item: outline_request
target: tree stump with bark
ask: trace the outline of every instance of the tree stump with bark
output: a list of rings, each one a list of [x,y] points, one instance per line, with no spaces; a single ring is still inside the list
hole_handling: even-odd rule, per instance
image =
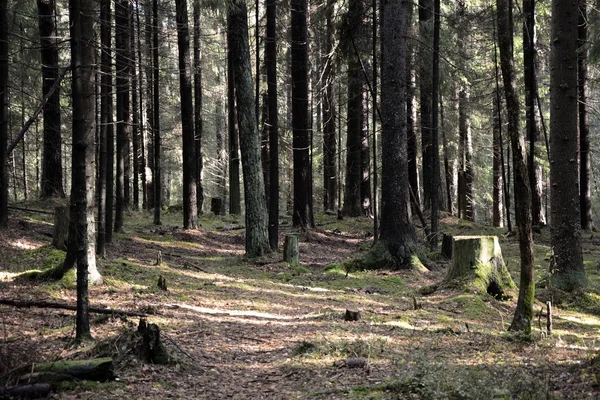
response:
[[[55,206],[54,221],[53,236],[52,243],[55,248],[65,251],[67,249],[70,215],[70,211],[69,207],[65,206]]]
[[[360,320],[360,311],[356,309],[353,309],[347,308],[345,314],[344,320],[347,321],[356,321]]]
[[[212,198],[211,201],[211,213],[212,211],[214,215],[221,215],[222,211],[222,204],[223,202],[221,198]]]
[[[142,340],[139,346],[138,351],[139,358],[144,362],[156,364],[169,364],[170,358],[166,349],[160,338],[160,328],[155,324],[148,324],[145,319],[140,319],[138,327],[138,332],[141,336]]]
[[[505,299],[507,290],[512,289],[516,287],[504,263],[499,242],[497,236],[457,236],[453,238],[452,255],[452,263],[442,285],[449,286],[458,286],[481,293],[488,293],[498,299]]]
[[[297,235],[286,235],[284,245],[284,261],[292,265],[299,265],[299,239]]]

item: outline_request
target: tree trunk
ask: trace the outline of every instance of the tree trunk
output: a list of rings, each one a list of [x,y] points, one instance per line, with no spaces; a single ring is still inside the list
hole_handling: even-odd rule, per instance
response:
[[[229,143],[229,213],[237,215],[241,214],[240,172],[239,147],[239,127],[237,102],[235,88],[235,81],[236,77],[233,70],[232,60],[234,56],[232,53],[231,35],[232,37],[231,27],[228,26],[227,31],[228,63],[228,78],[227,82],[228,88],[228,121]]]
[[[531,193],[528,178],[524,138],[519,129],[519,115],[520,109],[519,100],[516,90],[513,61],[512,20],[512,10],[508,5],[508,0],[497,0],[498,45],[500,52],[500,58],[508,116],[508,132],[510,137],[513,156],[515,199],[521,199],[515,203],[515,211],[518,227],[519,245],[521,260],[521,268],[518,304],[509,330],[522,331],[526,334],[530,334],[533,315],[533,307],[535,288],[533,241],[530,197]]]
[[[123,232],[123,216],[126,205],[126,187],[128,180],[127,162],[130,131],[131,127],[130,122],[130,104],[129,100],[130,90],[130,48],[129,29],[130,15],[129,0],[121,0],[115,3],[116,63],[116,77],[117,99],[116,105],[117,111],[117,140],[116,189],[116,202],[114,232]]]
[[[95,117],[94,96],[95,92],[94,77],[94,47],[87,44],[94,39],[94,6],[92,0],[71,0],[69,4],[71,43],[71,62],[73,74],[72,88],[73,110],[71,210],[70,221],[70,244],[68,252],[75,252],[77,267],[77,301],[76,338],[80,340],[90,337],[89,315],[88,278],[89,256],[95,259],[95,254],[89,250],[94,241],[93,233],[90,241],[88,230],[93,231],[95,226],[89,226],[89,221],[93,221],[94,201],[94,145]]]
[[[161,225],[161,216],[162,198],[161,193],[162,189],[161,172],[161,146],[160,123],[160,92],[159,85],[160,81],[159,70],[160,67],[159,62],[159,31],[160,21],[158,17],[158,0],[153,0],[153,78],[153,133],[154,143],[153,147],[154,153],[154,163],[153,186],[154,190],[153,194],[154,200],[154,225]]]
[[[440,0],[434,0],[434,13],[433,46],[432,86],[431,129],[432,127],[431,140],[431,160],[432,164],[431,177],[431,233],[430,244],[433,250],[437,249],[438,243],[438,237],[440,198],[440,192],[441,182],[439,156],[439,136],[438,117],[439,97],[440,75],[439,69],[440,31]]]
[[[0,149],[7,149],[8,139],[8,122],[9,118],[8,105],[8,65],[9,61],[8,32],[8,22],[7,17],[9,10],[7,0],[0,0]],[[6,227],[8,222],[8,188],[7,151],[0,151],[0,227]]]
[[[501,125],[500,112],[498,109],[498,102],[494,100],[493,103],[493,179],[493,196],[492,225],[495,227],[503,227],[503,214],[502,187],[503,183],[502,174],[501,152],[502,150],[500,138]],[[499,96],[499,94],[495,94],[495,96]]]
[[[418,154],[416,119],[415,94],[416,90],[415,65],[415,47],[412,41],[407,41],[406,71],[407,99],[407,148],[409,176],[409,180],[410,188],[414,194],[416,199],[415,203],[420,206],[419,174],[417,162]],[[412,37],[415,35],[413,24],[413,14],[414,6],[407,6],[407,23],[408,35]]]
[[[235,0],[228,11],[228,27],[231,36],[230,40],[233,72],[235,77],[235,89],[238,106],[238,111],[240,146],[244,179],[245,212],[246,226],[246,257],[252,257],[261,256],[270,252],[268,229],[268,217],[261,164],[259,134],[257,130],[253,89],[252,74],[248,36],[247,7],[244,0]]]
[[[293,163],[293,226],[309,229],[314,227],[313,211],[311,191],[306,189],[312,185],[312,167],[309,156],[310,138],[309,130],[310,125],[308,82],[308,41],[307,18],[307,0],[291,0],[291,57],[292,99]]]
[[[587,279],[583,264],[581,242],[581,224],[577,153],[579,149],[577,138],[578,126],[577,103],[577,34],[577,25],[579,9],[564,0],[552,0],[552,22],[551,26],[552,48],[550,64],[551,78],[550,85],[551,93],[550,144],[550,170],[552,223],[551,242],[554,251],[556,264],[552,281],[554,286],[569,291],[584,288],[587,284]]]
[[[131,83],[131,96],[132,118],[132,132],[133,168],[133,183],[131,187],[133,194],[133,209],[138,210],[140,205],[139,192],[141,149],[142,151],[141,138],[140,121],[141,121],[139,109],[138,86],[137,59],[136,55],[137,51],[136,44],[135,23],[132,15],[130,13],[130,53]]]
[[[336,107],[334,97],[334,84],[333,59],[332,55],[334,48],[334,38],[335,30],[333,18],[334,12],[334,4],[333,0],[328,0],[326,8],[326,29],[325,52],[327,56],[324,69],[323,78],[325,85],[325,95],[323,101],[324,138],[323,138],[324,200],[323,206],[325,211],[335,211],[337,203],[337,188],[336,153],[337,149],[336,136]]]
[[[442,97],[440,100],[440,121],[442,136],[442,141],[444,149],[444,167],[445,185],[447,197],[446,198],[446,204],[447,212],[453,215],[453,189],[454,185],[453,178],[453,169],[450,165],[450,151],[449,144],[447,138],[444,115],[444,102]]]
[[[60,108],[60,87],[55,89],[53,93],[45,104],[43,110],[44,147],[43,154],[42,170],[41,197],[45,198],[55,196],[65,197],[62,181],[61,123]],[[55,23],[55,0],[37,0],[38,20],[41,49],[42,79],[42,91],[45,98],[54,85],[59,76],[58,65],[58,59],[57,35]]]
[[[139,93],[138,91],[139,99],[139,145],[140,151],[138,163],[138,170],[141,176],[142,198],[142,209],[145,210],[148,208],[147,176],[146,169],[147,163],[145,143],[146,143],[146,136],[144,120],[144,96],[143,98],[145,84],[144,77],[144,72],[142,56],[142,30],[140,20],[140,5],[139,0],[135,0],[135,13],[137,28],[137,59],[139,71]]]
[[[580,183],[581,228],[585,230],[593,229],[591,194],[591,170],[589,116],[587,110],[588,98],[587,91],[587,28],[588,24],[587,15],[587,0],[579,0],[578,39],[578,95],[579,127]]]
[[[459,153],[460,157],[459,184],[459,205],[460,209],[459,216],[465,220],[474,221],[473,186],[473,174],[472,149],[471,126],[468,108],[469,96],[466,88],[461,88],[459,92]]]
[[[278,137],[279,133],[278,110],[277,81],[277,35],[276,31],[277,25],[277,4],[276,0],[266,0],[266,16],[267,20],[265,48],[265,60],[267,72],[268,100],[269,142],[269,220],[269,241],[272,250],[277,250],[278,246],[279,216],[279,192],[280,188],[279,177],[279,148]]]
[[[176,0],[178,45],[179,55],[179,69],[182,125],[182,135],[183,141],[182,145],[183,161],[183,223],[184,229],[197,229],[197,213],[196,190],[197,169],[196,148],[194,133],[194,112],[192,92],[192,71],[190,57],[190,39],[188,21],[187,0]]]
[[[426,210],[429,210],[431,206],[433,181],[433,164],[432,125],[432,95],[433,35],[434,15],[433,10],[434,4],[433,0],[419,0],[419,33],[421,46],[419,53],[420,62],[419,67],[420,105],[421,131],[422,164],[423,176],[423,205]]]
[[[406,11],[407,3],[395,2],[383,2],[381,26],[382,48],[381,81],[382,141],[382,153],[381,230],[379,240],[391,256],[396,267],[409,265],[409,260],[415,240],[415,237],[410,215],[406,126],[406,34],[407,30]]]
[[[194,29],[194,111],[194,121],[196,160],[196,206],[198,214],[202,212],[204,197],[204,193],[202,181],[203,160],[202,149],[203,126],[202,107],[203,102],[202,79],[201,53],[200,46],[200,0],[194,0],[193,7]]]
[[[146,182],[147,206],[150,210],[154,208],[154,179],[153,175],[155,171],[154,166],[154,136],[153,132],[154,124],[154,109],[153,102],[154,98],[153,91],[154,86],[153,79],[153,33],[152,12],[149,4],[144,8],[145,18],[145,31],[146,53],[146,81],[145,85],[146,91],[146,105],[147,149],[147,174]]]

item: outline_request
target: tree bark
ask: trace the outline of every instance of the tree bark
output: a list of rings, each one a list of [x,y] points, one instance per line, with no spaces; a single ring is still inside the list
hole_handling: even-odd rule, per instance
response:
[[[194,0],[193,7],[194,31],[194,110],[194,123],[196,159],[196,206],[198,213],[202,212],[204,197],[204,193],[202,181],[203,159],[202,151],[203,123],[202,109],[203,105],[202,76],[200,37],[201,32],[200,25],[200,0]]]
[[[158,16],[158,0],[153,0],[153,63],[153,136],[154,142],[153,146],[154,154],[153,153],[154,163],[153,185],[154,191],[153,195],[154,199],[154,225],[161,225],[162,190],[161,171],[161,146],[160,123],[160,91],[159,86],[160,80],[159,71],[160,67],[159,62],[159,32],[160,22]]]
[[[433,250],[437,249],[438,244],[439,216],[441,182],[439,156],[439,126],[438,118],[439,98],[440,76],[439,66],[440,54],[440,27],[441,23],[440,18],[440,0],[434,0],[434,18],[433,41],[432,89],[431,97],[432,101],[431,114],[431,125],[432,129],[431,136],[431,150],[432,166],[431,175],[431,231],[430,244]]]
[[[130,60],[131,82],[131,97],[132,119],[132,126],[133,174],[133,183],[131,187],[133,200],[133,210],[139,210],[140,202],[139,193],[140,179],[140,164],[142,147],[141,142],[140,116],[138,90],[137,55],[135,25],[133,17],[130,11]]]
[[[550,63],[551,77],[550,86],[551,92],[550,107],[552,111],[550,121],[550,160],[551,208],[552,218],[551,243],[554,251],[556,264],[552,281],[554,286],[564,290],[571,291],[587,287],[587,279],[583,264],[581,242],[581,223],[577,153],[579,149],[577,138],[578,126],[577,105],[578,101],[577,92],[578,83],[577,76],[577,25],[579,8],[564,0],[552,0],[551,38],[552,48]]]
[[[41,197],[45,198],[54,196],[65,197],[62,181],[61,120],[60,111],[60,88],[56,88],[45,104],[43,110],[43,128],[44,132],[41,192]],[[55,24],[55,0],[37,0],[38,22],[40,38],[42,71],[42,90],[44,99],[53,87],[59,75],[58,59],[57,34]]]
[[[308,82],[308,53],[307,0],[291,0],[291,56],[292,98],[293,164],[293,226],[305,229],[314,228],[313,209],[311,191],[306,189],[312,185],[312,167],[309,154],[310,140],[310,124]]]
[[[234,56],[232,53],[231,35],[232,37],[231,27],[227,27],[228,67],[227,69],[228,75],[227,83],[228,87],[228,122],[229,144],[229,213],[237,215],[241,214],[240,172],[239,147],[239,134],[237,102],[235,88],[235,79],[234,68],[232,64],[232,60]]]
[[[324,201],[323,205],[325,211],[335,211],[337,204],[337,188],[336,153],[337,149],[336,134],[336,108],[334,96],[334,80],[333,64],[334,38],[335,30],[333,18],[334,18],[334,0],[328,0],[326,8],[326,29],[325,52],[327,56],[325,63],[323,78],[325,85],[325,95],[323,101],[324,138],[323,141],[323,163]]]
[[[498,45],[500,52],[500,58],[508,116],[508,130],[513,154],[515,199],[521,199],[515,203],[515,211],[517,223],[521,264],[519,295],[513,320],[509,329],[530,334],[533,315],[533,306],[535,291],[535,278],[531,210],[531,191],[529,185],[526,156],[525,142],[519,128],[519,115],[520,109],[519,100],[516,90],[516,84],[513,61],[512,20],[512,11],[507,0],[497,0]]]
[[[407,153],[406,120],[406,32],[407,27],[406,12],[407,2],[384,0],[381,20],[382,54],[381,74],[382,152],[381,230],[379,240],[392,257],[397,267],[408,265],[415,237],[410,215],[409,204],[408,160]]]
[[[260,147],[260,138],[257,129],[253,89],[252,74],[248,36],[247,7],[244,0],[235,0],[228,10],[228,27],[231,36],[230,40],[233,72],[235,76],[235,89],[238,106],[238,113],[240,146],[244,179],[245,212],[246,226],[246,243],[245,248],[247,257],[254,257],[261,256],[270,252],[270,248],[268,232],[268,217],[261,164]]]
[[[420,198],[421,198],[419,186],[419,172],[417,163],[418,153],[415,98],[416,96],[415,57],[415,47],[412,40],[407,42],[406,74],[407,86],[407,148],[409,176],[409,181],[410,187],[415,196],[417,206],[421,204]],[[415,36],[413,24],[413,16],[414,6],[407,6],[407,30],[409,38]]]
[[[494,98],[493,105],[493,187],[493,192],[492,197],[493,201],[492,214],[492,225],[495,227],[503,227],[503,202],[502,198],[503,188],[502,165],[501,152],[502,150],[500,138],[501,125],[500,112],[498,109],[498,103]],[[495,94],[495,96],[499,96],[499,94]]]
[[[419,67],[420,103],[421,135],[422,160],[423,182],[423,205],[426,210],[429,210],[431,206],[433,181],[433,163],[432,124],[432,95],[433,35],[434,15],[433,10],[434,4],[433,0],[419,0],[419,32],[421,45],[419,53],[420,62]]]
[[[182,125],[182,133],[183,173],[183,223],[184,229],[197,229],[197,213],[196,190],[197,169],[196,148],[194,133],[194,111],[192,91],[192,70],[190,58],[190,36],[189,32],[187,2],[186,0],[176,0],[177,28],[179,59],[179,69]]]
[[[0,0],[0,149],[7,149],[8,139],[8,122],[9,118],[8,105],[8,65],[9,61],[8,30],[8,22],[7,17],[9,10],[7,0]],[[0,228],[8,226],[8,188],[7,151],[0,151]]]
[[[587,77],[587,28],[588,24],[587,17],[587,0],[579,0],[578,29],[578,97],[579,125],[580,183],[581,228],[585,230],[593,229],[591,194],[591,168],[589,115],[587,109],[588,98]]]
[[[279,192],[280,188],[279,177],[279,133],[278,110],[277,81],[277,4],[276,0],[266,0],[266,13],[267,19],[265,49],[265,60],[267,71],[268,109],[269,133],[269,212],[269,241],[272,250],[276,251],[278,247],[279,215]]]

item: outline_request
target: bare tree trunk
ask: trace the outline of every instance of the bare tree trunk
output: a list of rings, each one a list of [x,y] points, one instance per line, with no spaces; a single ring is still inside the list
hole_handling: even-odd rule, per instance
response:
[[[202,181],[203,160],[202,149],[203,127],[202,106],[203,108],[202,75],[200,40],[200,0],[194,0],[193,7],[194,31],[194,87],[194,123],[195,139],[196,161],[196,206],[198,213],[202,212],[204,197],[204,193]]]
[[[61,122],[60,109],[60,88],[57,88],[49,98],[44,106],[43,115],[44,137],[44,146],[42,168],[42,176],[41,197],[65,196],[62,180]],[[55,84],[59,74],[58,59],[57,35],[55,23],[55,0],[37,0],[41,52],[42,74],[42,89],[44,98]]]
[[[228,58],[228,121],[229,143],[229,213],[237,215],[241,214],[240,172],[239,147],[239,137],[238,114],[235,87],[235,76],[231,62],[234,55],[231,52],[231,27],[227,27],[227,34]]]
[[[269,175],[269,239],[271,250],[277,250],[278,246],[279,216],[279,191],[280,187],[279,178],[279,133],[278,110],[277,81],[277,4],[276,0],[266,0],[266,11],[267,17],[265,59],[267,70],[268,100],[269,116],[268,114],[269,128]]]
[[[502,195],[503,191],[502,162],[501,152],[502,150],[500,138],[501,126],[500,112],[498,109],[498,102],[494,100],[493,105],[493,185],[493,196],[492,225],[495,227],[503,227],[503,206]]]
[[[153,176],[154,198],[154,225],[161,225],[161,216],[162,198],[161,193],[162,189],[161,174],[161,146],[160,123],[160,92],[159,85],[160,81],[159,72],[159,30],[160,22],[158,16],[158,0],[153,0],[153,91],[153,132],[154,144],[153,148],[154,152],[154,172]]]
[[[587,110],[588,97],[587,92],[587,28],[588,24],[587,17],[587,0],[579,0],[578,39],[578,91],[579,123],[580,183],[581,228],[585,230],[593,229],[591,194],[591,170],[589,116]]]
[[[431,233],[430,244],[433,249],[437,249],[438,244],[439,214],[440,203],[439,198],[441,182],[439,156],[439,134],[438,117],[440,76],[439,68],[440,32],[440,0],[434,0],[433,58],[432,73],[432,88],[431,99],[432,103],[431,112],[431,128],[432,126],[431,141],[432,174],[431,181]]]
[[[152,12],[149,4],[144,8],[145,18],[145,31],[146,53],[146,80],[145,84],[146,90],[146,104],[147,138],[147,176],[146,180],[147,208],[152,210],[154,207],[154,155],[154,136],[153,132],[154,124],[154,108],[153,103],[154,97],[153,90],[154,86],[153,75],[153,31]]]
[[[328,211],[332,211],[336,209],[337,199],[337,188],[338,184],[336,166],[336,153],[337,149],[336,136],[336,107],[334,97],[334,83],[333,62],[334,38],[335,30],[333,18],[334,10],[334,0],[328,0],[326,7],[326,33],[325,48],[326,58],[323,77],[325,84],[325,95],[323,101],[324,139],[323,138],[324,190],[324,210]]]
[[[8,144],[8,121],[9,117],[8,108],[8,66],[9,58],[8,35],[8,22],[7,17],[9,10],[7,0],[0,0],[0,149],[6,149]],[[8,222],[8,186],[7,151],[0,151],[0,227],[6,227]]]
[[[184,229],[197,229],[197,221],[196,182],[197,174],[196,144],[194,134],[194,111],[192,89],[192,70],[190,58],[190,49],[189,45],[190,39],[188,20],[187,0],[176,0],[178,45],[179,55],[179,69],[180,85],[181,107],[182,129],[183,142],[182,146],[183,158],[183,221]]]
[[[406,70],[407,90],[407,148],[409,176],[409,182],[412,193],[414,193],[416,199],[415,203],[420,206],[421,202],[421,196],[419,188],[419,174],[417,162],[418,153],[415,98],[416,97],[415,58],[415,47],[412,40],[407,42]],[[414,6],[407,6],[407,28],[409,38],[415,35],[413,24],[413,14]]]
[[[132,131],[133,165],[133,182],[132,186],[133,198],[133,208],[139,211],[140,203],[139,194],[140,162],[142,149],[140,124],[141,118],[139,111],[137,57],[135,26],[133,17],[130,13],[130,57],[131,79],[131,96],[132,118]]]
[[[419,57],[420,61],[419,68],[420,104],[421,132],[422,163],[423,177],[423,205],[425,209],[429,210],[431,206],[433,179],[433,168],[432,123],[432,96],[433,34],[434,13],[433,10],[434,5],[433,0],[419,0],[419,29],[421,46],[419,52]]]

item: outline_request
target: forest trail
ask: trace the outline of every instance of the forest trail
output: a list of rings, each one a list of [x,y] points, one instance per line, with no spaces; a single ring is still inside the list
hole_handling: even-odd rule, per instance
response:
[[[600,346],[600,307],[597,239],[587,237],[585,258],[592,286],[584,301],[556,307],[554,335],[543,338],[536,322],[531,343],[505,332],[511,320],[516,298],[503,303],[486,294],[439,290],[425,297],[418,290],[441,281],[449,263],[433,259],[431,272],[393,271],[346,271],[342,262],[355,257],[371,243],[369,219],[338,221],[333,217],[320,217],[318,230],[300,236],[300,266],[294,267],[281,262],[281,253],[252,262],[243,259],[244,232],[235,218],[202,217],[199,231],[184,231],[176,227],[180,220],[179,214],[166,214],[164,226],[154,227],[148,215],[131,212],[125,234],[117,234],[105,260],[99,260],[99,268],[106,281],[104,286],[90,288],[92,305],[149,313],[149,321],[161,326],[165,344],[177,362],[168,366],[144,365],[125,355],[115,364],[119,381],[102,385],[85,382],[75,383],[57,393],[59,399],[91,398],[100,399],[142,398],[255,399],[443,399],[550,398],[589,399],[600,397],[600,363],[592,361]],[[0,306],[0,368],[8,369],[28,363],[100,355],[102,348],[118,348],[121,335],[137,326],[137,319],[92,315],[92,335],[105,346],[71,348],[69,344],[74,335],[74,315],[71,311]],[[60,301],[75,304],[74,282],[32,283],[14,282],[14,274],[28,269],[49,267],[61,261],[62,252],[50,248],[51,223],[38,215],[24,213],[10,220],[10,229],[0,237],[0,293],[3,298]],[[499,230],[466,224],[449,217],[443,220],[442,232],[501,234]],[[514,280],[518,282],[518,247],[515,237],[500,242]],[[536,242],[540,277],[544,272],[544,253],[548,250],[544,232]],[[344,322],[344,310],[349,307],[361,310],[360,322]],[[156,288],[159,275],[167,279],[168,293]],[[348,358],[363,358],[367,364],[354,369]],[[155,265],[160,250],[163,263]],[[542,303],[536,305],[536,319]]]

